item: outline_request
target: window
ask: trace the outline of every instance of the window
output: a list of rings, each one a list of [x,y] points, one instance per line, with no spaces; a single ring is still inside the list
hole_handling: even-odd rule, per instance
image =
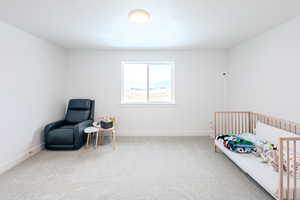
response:
[[[174,102],[174,62],[122,62],[122,103],[125,104],[173,104]]]

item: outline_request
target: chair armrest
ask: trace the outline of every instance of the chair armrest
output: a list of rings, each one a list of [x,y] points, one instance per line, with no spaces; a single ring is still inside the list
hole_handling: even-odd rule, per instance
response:
[[[92,126],[93,120],[87,120],[82,122],[81,122],[75,125],[74,128],[74,136],[75,142],[74,140],[75,144],[73,144],[77,147],[79,147],[83,145],[84,143],[84,129],[90,126]]]
[[[47,133],[52,130],[55,129],[60,126],[64,124],[65,120],[60,120],[49,124],[45,126],[44,131],[44,133]]]
[[[77,132],[81,133],[85,130],[84,129],[90,126],[92,126],[93,120],[88,120],[81,122],[75,125],[74,127],[74,131]]]

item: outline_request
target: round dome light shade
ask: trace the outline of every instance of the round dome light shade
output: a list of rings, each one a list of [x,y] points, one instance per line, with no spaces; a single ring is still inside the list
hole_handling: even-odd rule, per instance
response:
[[[135,9],[137,10],[132,10],[129,14],[128,16],[130,21],[131,21],[138,24],[143,24],[149,22],[150,18],[150,14],[146,11],[142,9]]]

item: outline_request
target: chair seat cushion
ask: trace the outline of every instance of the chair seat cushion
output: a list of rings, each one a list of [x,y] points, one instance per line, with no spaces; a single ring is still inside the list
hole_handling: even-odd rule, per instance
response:
[[[73,129],[65,128],[58,128],[60,129],[55,129],[49,132],[48,135],[47,140],[47,144],[52,145],[73,145],[74,143],[74,138]]]

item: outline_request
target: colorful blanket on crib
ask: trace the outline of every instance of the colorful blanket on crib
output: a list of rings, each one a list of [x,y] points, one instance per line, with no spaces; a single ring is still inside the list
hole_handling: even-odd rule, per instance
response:
[[[239,153],[250,153],[254,151],[256,151],[255,144],[250,141],[246,140],[241,137],[236,135],[226,134],[222,134],[222,135],[216,137],[217,140],[221,140],[226,148],[227,148],[231,151]]]

